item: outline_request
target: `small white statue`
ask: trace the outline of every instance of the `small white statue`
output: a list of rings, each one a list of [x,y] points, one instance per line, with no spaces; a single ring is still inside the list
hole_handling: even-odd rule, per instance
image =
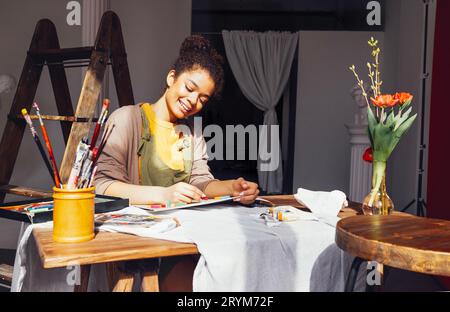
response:
[[[367,125],[367,103],[362,93],[363,93],[360,87],[356,84],[351,90],[350,92],[353,99],[356,102],[358,109],[357,113],[355,115],[355,124],[358,125]],[[372,92],[370,85],[364,83],[364,88],[367,94],[369,100],[373,93]]]

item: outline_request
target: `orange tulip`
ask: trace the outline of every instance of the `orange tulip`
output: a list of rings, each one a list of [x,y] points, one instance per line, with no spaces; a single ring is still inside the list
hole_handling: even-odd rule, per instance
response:
[[[375,99],[371,97],[371,100],[374,105],[382,108],[391,107],[395,106],[398,102],[399,104],[399,99],[396,99],[394,96],[387,94],[383,95],[378,95]]]
[[[413,97],[410,93],[404,92],[400,92],[402,93],[395,93],[394,98],[399,100],[399,105],[403,105],[404,104],[408,101],[411,101]]]

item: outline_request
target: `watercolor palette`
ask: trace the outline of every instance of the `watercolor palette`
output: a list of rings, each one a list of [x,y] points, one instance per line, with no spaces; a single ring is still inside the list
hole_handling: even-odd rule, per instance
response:
[[[150,211],[154,213],[169,211],[179,209],[193,208],[197,208],[220,203],[231,202],[240,196],[235,197],[227,196],[222,196],[209,199],[203,199],[198,202],[190,203],[191,204],[178,203],[176,204],[168,202],[164,205],[132,205],[135,207],[141,208]]]

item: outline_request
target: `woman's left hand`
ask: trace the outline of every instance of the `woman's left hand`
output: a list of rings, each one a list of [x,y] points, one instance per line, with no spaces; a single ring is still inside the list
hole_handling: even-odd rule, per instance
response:
[[[257,184],[253,182],[247,181],[241,177],[237,179],[232,182],[232,188],[233,190],[232,195],[233,197],[240,196],[237,200],[243,204],[252,204],[255,200],[257,197],[259,193],[258,184]]]

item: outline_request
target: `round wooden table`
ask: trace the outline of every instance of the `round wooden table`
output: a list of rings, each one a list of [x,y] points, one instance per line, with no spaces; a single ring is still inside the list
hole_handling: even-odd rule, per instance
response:
[[[407,214],[400,213],[387,216],[369,216],[359,215],[342,219],[337,223],[336,234],[336,244],[343,250],[356,257],[352,264],[346,285],[346,291],[352,291],[356,280],[356,275],[363,260],[375,261],[381,264],[400,269],[435,275],[450,276],[450,221],[418,217]]]

